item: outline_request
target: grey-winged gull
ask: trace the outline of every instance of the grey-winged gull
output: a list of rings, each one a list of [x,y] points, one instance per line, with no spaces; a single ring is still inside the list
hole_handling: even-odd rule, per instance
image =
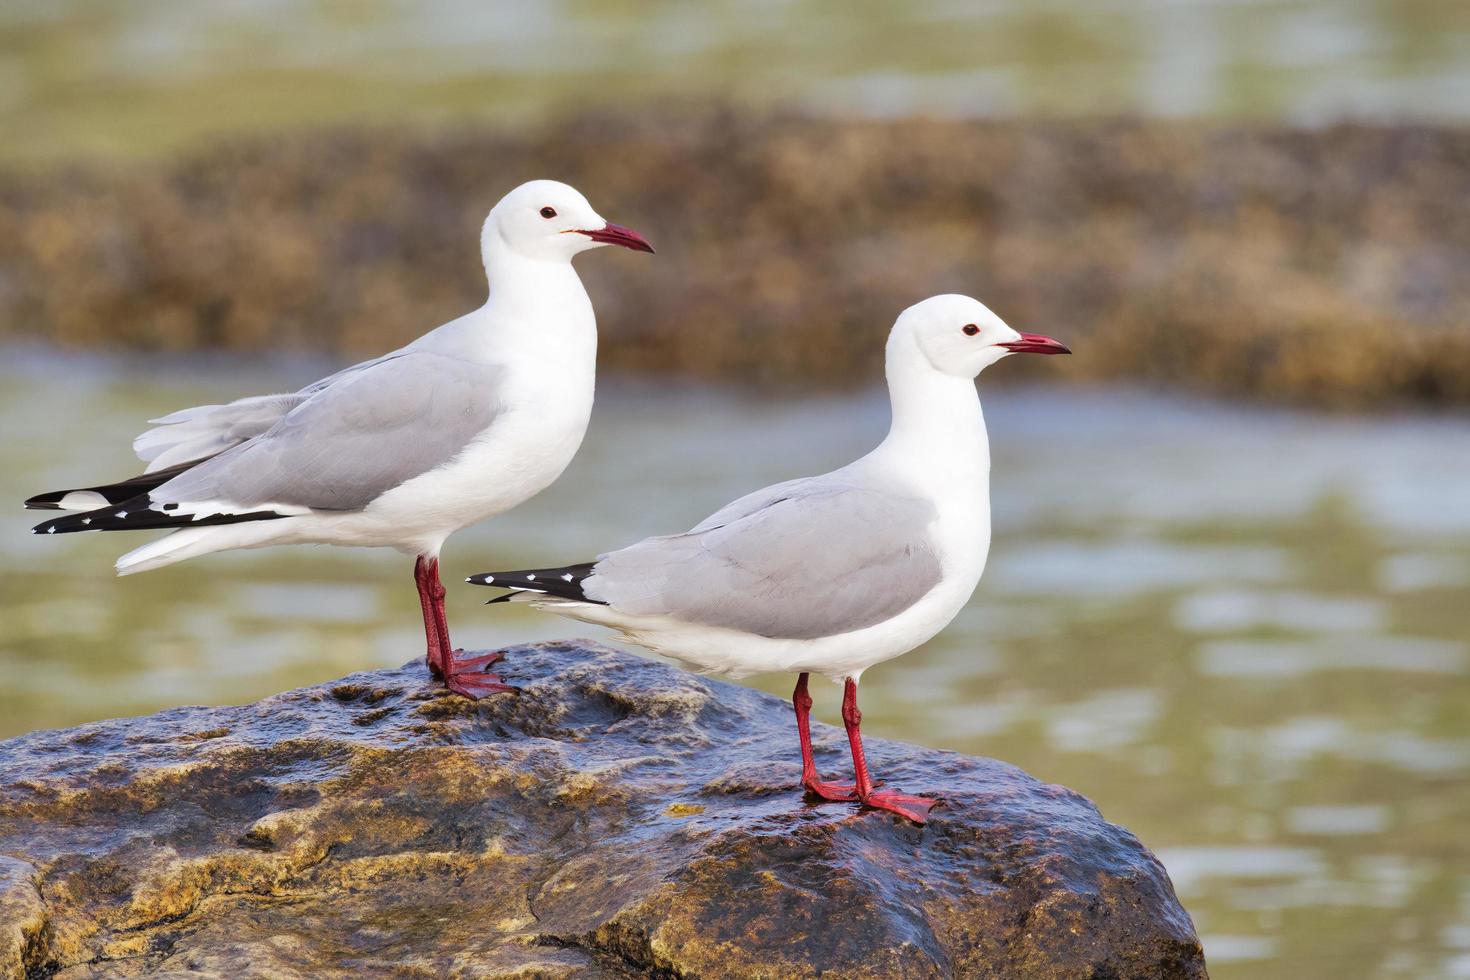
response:
[[[508,688],[486,669],[500,654],[461,659],[450,641],[438,568],[440,548],[452,532],[512,508],[545,488],[561,474],[582,442],[593,401],[596,339],[594,309],[570,260],[581,251],[609,244],[652,253],[643,236],[602,219],[578,190],[556,181],[539,180],[520,185],[495,205],[482,226],[481,251],[490,289],[486,304],[389,354],[351,367],[291,394],[262,396],[188,409],[160,418],[133,443],[137,454],[149,463],[145,474],[115,483],[42,494],[25,501],[28,508],[79,511],[45,521],[33,530],[41,535],[93,530],[174,529],[171,534],[123,555],[116,564],[119,574],[147,571],[214,551],[291,543],[392,547],[416,556],[415,577],[421,602],[430,669],[453,690],[470,698]]]
[[[825,475],[782,482],[730,503],[686,533],[653,537],[579,565],[475,574],[468,582],[512,590],[492,601],[518,600],[569,617],[614,628],[631,641],[704,672],[737,676],[776,671],[799,673],[793,699],[801,748],[803,786],[824,800],[860,802],[922,823],[935,800],[875,789],[862,748],[856,688],[865,669],[913,650],[943,629],[968,601],[982,574],[990,539],[988,439],[974,380],[981,370],[1012,353],[1068,354],[1067,348],[1049,337],[1016,332],[976,299],[944,294],[919,303],[900,314],[886,344],[886,373],[892,408],[891,431],[878,447],[857,461]],[[842,713],[852,751],[855,785],[824,782],[816,770],[810,742],[808,675],[816,671],[844,685]]]

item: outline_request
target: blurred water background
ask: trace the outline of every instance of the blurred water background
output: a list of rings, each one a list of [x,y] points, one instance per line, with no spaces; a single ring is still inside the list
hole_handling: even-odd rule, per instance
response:
[[[982,384],[994,449],[995,544],[985,581],[959,621],[921,651],[868,673],[863,708],[872,733],[1001,758],[1082,791],[1159,852],[1202,935],[1215,978],[1470,978],[1470,171],[1470,6],[1450,0],[603,4],[36,2],[0,7],[0,489],[7,498],[134,471],[127,444],[144,419],[187,405],[295,387],[461,313],[481,298],[473,236],[485,205],[527,176],[569,176],[605,214],[651,234],[661,254],[582,259],[604,334],[604,375],[589,440],[563,481],[513,514],[453,538],[445,554],[448,577],[520,562],[576,560],[643,535],[685,527],[746,489],[846,462],[882,436],[881,337],[900,306],[942,288],[976,292],[1012,323],[1074,341],[1075,358],[999,365]],[[223,555],[119,581],[110,562],[141,535],[36,538],[18,507],[0,516],[0,736],[181,704],[236,702],[420,655],[422,637],[406,559],[390,553],[301,549]],[[518,608],[481,608],[481,591],[449,588],[457,641],[482,647],[591,631]],[[836,690],[818,688],[818,715],[836,722]],[[752,682],[786,697],[790,677]]]

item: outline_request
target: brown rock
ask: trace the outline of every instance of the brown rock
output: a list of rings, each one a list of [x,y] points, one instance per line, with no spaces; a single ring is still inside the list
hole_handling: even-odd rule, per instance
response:
[[[1159,862],[1126,830],[1105,822],[1087,799],[1001,763],[872,739],[876,768],[900,788],[943,795],[927,827],[845,804],[806,805],[800,792],[790,705],[758,692],[707,680],[605,647],[547,644],[511,650],[507,674],[523,690],[473,703],[430,685],[423,665],[366,673],[239,707],[188,708],[0,741],[0,974],[17,977],[159,976],[786,977],[1204,978],[1201,946]],[[826,768],[846,768],[841,733],[821,725],[815,736]]]

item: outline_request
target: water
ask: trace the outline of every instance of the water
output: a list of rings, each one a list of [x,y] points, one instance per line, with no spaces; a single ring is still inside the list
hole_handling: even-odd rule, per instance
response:
[[[1160,853],[1201,932],[1217,979],[1470,977],[1470,492],[1470,426],[1463,417],[1341,417],[1239,408],[1140,393],[1000,388],[984,396],[994,445],[995,546],[986,579],[962,616],[934,643],[865,677],[865,728],[876,734],[1005,759],[1086,794]],[[0,525],[0,735],[189,703],[236,702],[419,655],[422,641],[408,559],[389,553],[302,549],[219,555],[133,578],[114,579],[110,561],[142,535],[29,536],[30,516],[11,508]],[[449,578],[498,566],[578,560],[648,533],[682,528],[754,485],[838,465],[875,443],[887,420],[881,392],[801,401],[648,382],[604,383],[590,439],[564,479],[512,516],[455,537],[445,555]],[[11,350],[0,373],[0,411],[7,420],[0,483],[5,498],[134,469],[126,444],[144,418],[199,401],[293,387],[326,367],[68,358]],[[523,608],[482,607],[483,590],[449,586],[457,641],[471,647],[591,631]],[[837,689],[817,686],[818,715],[836,722]],[[754,683],[785,697],[793,679],[775,676]]]
[[[708,98],[869,115],[1116,114],[1282,118],[1315,123],[1343,118],[1466,118],[1470,113],[1470,5],[1452,0],[942,0],[902,3],[814,0],[716,1],[704,3],[596,4],[567,0],[534,4],[477,4],[454,0],[344,4],[320,0],[275,0],[265,3],[199,0],[184,9],[166,0],[15,0],[0,7],[0,118],[7,133],[0,158],[45,159],[74,153],[151,152],[219,134],[291,125],[396,120],[430,123],[466,117],[524,119],[572,107],[586,109],[665,99]]]

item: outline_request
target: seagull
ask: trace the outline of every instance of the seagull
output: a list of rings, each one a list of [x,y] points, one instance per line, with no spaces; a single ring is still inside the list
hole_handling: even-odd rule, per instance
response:
[[[490,602],[518,601],[571,618],[612,628],[629,640],[699,671],[737,677],[775,671],[799,674],[793,696],[805,789],[826,801],[854,801],[923,823],[936,800],[876,789],[862,746],[857,686],[865,669],[915,649],[948,625],[970,598],[984,569],[990,541],[988,438],[974,380],[984,368],[1014,353],[1065,354],[1069,349],[1047,336],[1017,332],[974,298],[941,294],[914,305],[899,315],[886,344],[886,373],[892,408],[891,429],[880,445],[861,459],[824,475],[783,482],[749,494],[722,508],[686,533],[653,537],[590,561],[568,566],[477,574],[468,582],[510,590]],[[856,776],[853,785],[822,781],[816,769],[810,739],[809,674],[822,674],[843,686],[842,712]]]
[[[486,304],[391,353],[353,366],[297,391],[190,408],[157,419],[132,445],[148,466],[143,474],[115,483],[41,494],[26,501],[26,508],[72,512],[37,525],[32,533],[55,534],[92,530],[172,529],[172,533],[123,555],[115,564],[120,575],[142,572],[221,550],[304,543],[394,548],[414,556],[430,669],[449,689],[471,698],[510,688],[486,670],[501,654],[461,658],[450,640],[438,567],[442,543],[456,530],[516,507],[548,486],[563,472],[582,442],[593,401],[597,335],[592,305],[570,261],[582,251],[609,244],[649,253],[655,250],[641,234],[602,219],[578,190],[559,182],[538,179],[515,188],[496,204],[483,224],[480,245],[490,290]]]

